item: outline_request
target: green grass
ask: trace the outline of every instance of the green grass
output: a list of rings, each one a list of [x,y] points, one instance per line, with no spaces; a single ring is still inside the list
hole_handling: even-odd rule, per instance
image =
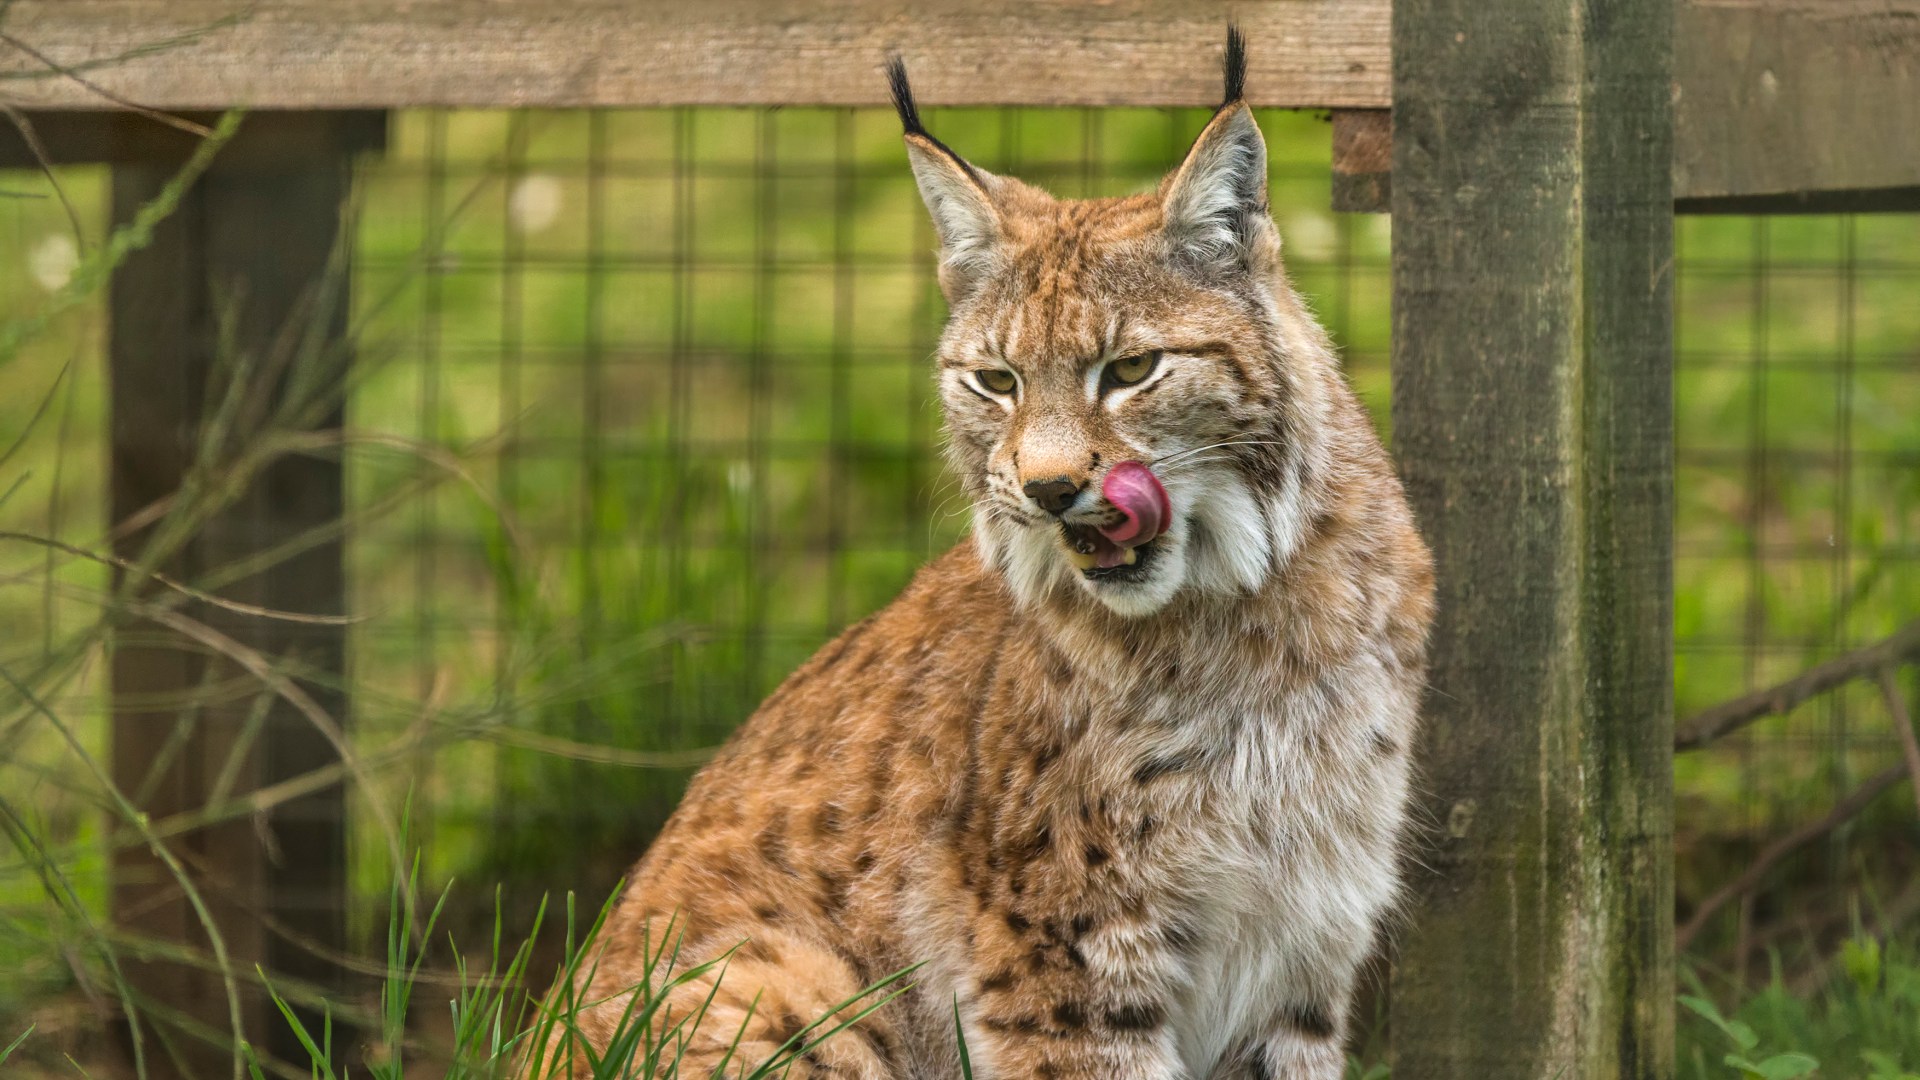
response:
[[[707,1012],[724,982],[731,950],[699,963],[682,963],[683,936],[672,921],[642,943],[645,979],[620,991],[629,996],[605,1042],[589,1042],[576,1021],[581,1012],[606,1000],[583,998],[579,986],[591,982],[600,959],[594,942],[610,908],[604,906],[590,927],[576,927],[571,897],[567,905],[566,952],[544,1000],[528,992],[534,937],[528,937],[502,962],[503,923],[496,912],[492,952],[486,972],[471,971],[456,942],[447,943],[448,965],[458,976],[458,988],[443,1004],[452,1017],[450,1036],[422,1054],[430,1064],[409,1070],[420,974],[446,894],[418,927],[408,898],[418,893],[396,887],[391,897],[387,953],[388,972],[381,991],[378,1044],[364,1070],[374,1080],[402,1080],[431,1072],[455,1080],[516,1076],[532,1080],[569,1077],[568,1062],[583,1059],[593,1080],[649,1080],[679,1076],[682,1055],[708,1025]],[[742,1080],[766,1080],[784,1075],[793,1063],[901,996],[910,988],[911,967],[878,981],[802,1027],[763,1061],[735,1060],[754,1013],[750,1006],[712,1074]],[[289,1003],[275,995],[282,1016],[306,1051],[316,1080],[343,1080],[352,1073],[331,1038],[330,1016],[315,1031]],[[709,980],[712,984],[700,1006],[677,1016],[669,1003],[675,990]],[[258,1058],[248,1052],[254,1080],[265,1080]],[[419,884],[417,861],[411,884]]]
[[[1676,1076],[1682,1080],[1920,1080],[1920,936],[1910,932],[1885,939],[1856,929],[1809,985],[1804,970],[1797,981],[1777,961],[1767,981],[1756,989],[1711,974],[1703,964],[1683,963],[1683,991],[1676,1000]],[[1386,1047],[1370,1044],[1348,1062],[1347,1080],[1390,1080]]]
[[[1684,996],[1678,1032],[1680,1075],[1684,1080],[1746,1075],[1775,1080],[1811,1075],[1834,1080],[1913,1080],[1920,1075],[1920,942],[1911,937],[1884,940],[1858,933],[1839,949],[1830,978],[1814,991],[1796,990],[1777,965],[1768,983],[1758,991],[1739,996],[1724,1014],[1700,976],[1690,977],[1693,992]]]

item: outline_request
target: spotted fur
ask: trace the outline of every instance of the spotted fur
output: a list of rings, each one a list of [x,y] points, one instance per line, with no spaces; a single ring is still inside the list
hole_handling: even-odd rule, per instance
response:
[[[1072,1080],[1330,1080],[1341,1075],[1344,1026],[1357,972],[1392,906],[1432,590],[1430,562],[1388,461],[1323,332],[1286,279],[1266,203],[1264,142],[1238,90],[1245,72],[1230,58],[1229,95],[1180,167],[1151,194],[1070,202],[970,165],[923,130],[901,70],[894,73],[910,161],[942,243],[940,277],[952,312],[937,353],[951,463],[974,503],[973,535],[922,571],[894,604],[842,634],[784,682],[701,775],[643,860],[601,934],[581,1030],[604,1044],[626,1000],[671,918],[683,966],[735,949],[722,970],[675,991],[676,1018],[712,998],[681,1075],[706,1075],[737,1030],[746,1033],[736,1061],[755,1061],[870,982],[917,963],[910,992],[797,1063],[794,1077],[941,1078],[956,1076],[955,1004],[978,1077]],[[1152,465],[1172,500],[1173,524],[1126,574],[1088,575],[1068,559],[1065,523],[1112,524],[1098,480],[1127,459]],[[1029,482],[1064,478],[1080,490],[1058,520],[1025,493]],[[1148,352],[1159,357],[1146,379],[1115,387],[1104,365]],[[987,389],[982,371],[1012,373],[1014,393]]]

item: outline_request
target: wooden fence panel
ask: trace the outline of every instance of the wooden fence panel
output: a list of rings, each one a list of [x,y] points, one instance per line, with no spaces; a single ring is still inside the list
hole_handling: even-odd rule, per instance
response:
[[[1219,59],[1230,17],[1251,39],[1250,99],[1264,106],[1323,107],[1383,104],[1388,91],[1388,0],[1274,0],[1168,3],[1157,0],[816,0],[705,0],[696,4],[593,0],[147,0],[16,0],[1,28],[87,80],[58,77],[41,59],[0,46],[0,90],[18,106],[99,108],[110,104],[94,87],[158,108],[561,107],[636,105],[883,105],[888,100],[883,64],[897,50],[909,63],[918,97],[926,104],[1211,105],[1219,100]]]

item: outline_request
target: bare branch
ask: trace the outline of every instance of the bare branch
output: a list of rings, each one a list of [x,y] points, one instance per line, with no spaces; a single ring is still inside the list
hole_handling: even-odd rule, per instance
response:
[[[370,813],[385,838],[394,866],[402,865],[403,854],[398,830],[368,780],[358,758],[337,722],[306,691],[276,668],[264,655],[204,623],[160,606],[130,600],[125,606],[129,612],[168,628],[217,652],[238,665],[298,712],[327,740],[337,754],[348,775],[366,795]]]
[[[1677,949],[1685,950],[1713,916],[1729,903],[1746,895],[1763,881],[1776,865],[1803,846],[1826,835],[1856,815],[1906,774],[1907,766],[1900,762],[1871,777],[1833,807],[1826,817],[1803,826],[1769,845],[1743,873],[1703,901],[1676,935]]]
[[[8,33],[0,30],[0,41],[26,54],[52,71],[72,81],[108,102],[162,124],[205,139],[212,135],[212,129],[196,122],[145,106],[121,96],[80,74],[76,68],[61,64],[35,47]]]
[[[4,113],[14,125],[35,161],[44,178],[61,204],[68,218],[77,245],[82,249],[86,248],[87,240],[80,214],[68,194],[31,120],[17,109],[0,101],[0,113]]]
[[[174,212],[190,187],[211,165],[214,157],[238,129],[242,114],[237,111],[225,112],[213,133],[196,147],[192,156],[152,199],[139,208],[132,220],[114,230],[100,249],[88,253],[62,287],[38,313],[0,325],[0,363],[6,362],[29,340],[36,336],[57,316],[101,289],[112,272],[130,253],[147,247],[159,222]]]
[[[1820,664],[1785,682],[1714,706],[1677,725],[1675,741],[1676,752],[1697,749],[1720,737],[1764,717],[1786,713],[1808,699],[1856,679],[1872,677],[1880,670],[1920,658],[1920,620],[1913,620],[1883,640]]]
[[[243,1080],[243,1060],[239,1047],[244,1038],[238,989],[225,939],[198,889],[173,852],[153,835],[147,824],[147,816],[132,804],[90,753],[71,727],[27,686],[12,675],[4,666],[0,666],[0,677],[37,713],[46,718],[67,745],[84,764],[94,780],[111,800],[117,812],[141,832],[150,850],[164,865],[185,896],[221,970],[234,1049],[231,1059],[233,1080]]]
[[[183,583],[157,571],[144,571],[131,560],[112,554],[100,554],[54,539],[11,530],[0,530],[0,541],[12,541],[38,545],[139,575],[190,598],[234,613],[287,622],[326,625],[351,625],[365,620],[359,616],[306,614],[230,600]]]
[[[1902,747],[1904,762],[1912,778],[1916,808],[1920,810],[1920,739],[1917,739],[1904,699],[1896,683],[1896,668],[1890,664],[1879,670],[1879,684],[1888,709],[1891,722]]]

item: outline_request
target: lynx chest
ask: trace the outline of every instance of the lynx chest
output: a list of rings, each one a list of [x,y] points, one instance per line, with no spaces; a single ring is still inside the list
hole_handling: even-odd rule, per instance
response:
[[[1158,843],[1141,851],[1138,881],[1158,902],[1181,944],[1172,1017],[1182,1058],[1194,1077],[1207,1077],[1220,1060],[1248,1040],[1261,1038],[1289,1009],[1342,1010],[1346,975],[1362,960],[1397,889],[1395,861],[1406,780],[1403,756],[1381,751],[1391,693],[1373,694],[1364,664],[1359,671],[1326,678],[1295,694],[1224,693],[1166,696],[1159,706],[1163,722],[1130,748],[1128,779],[1161,833]]]

